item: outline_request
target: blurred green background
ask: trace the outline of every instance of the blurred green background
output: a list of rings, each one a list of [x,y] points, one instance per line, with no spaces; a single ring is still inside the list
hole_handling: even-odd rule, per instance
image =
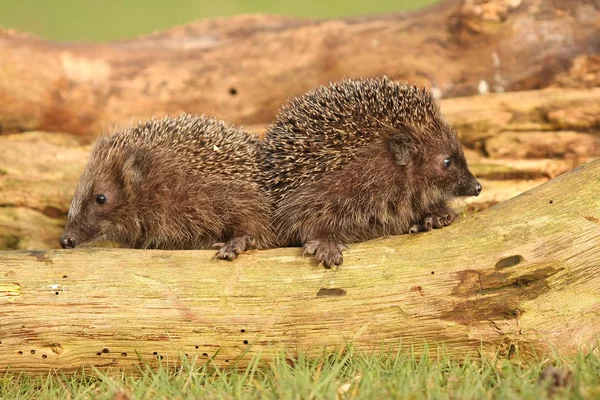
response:
[[[111,40],[127,38],[199,19],[258,12],[301,17],[319,17],[324,18],[414,10],[435,3],[437,0],[325,0],[321,1],[311,0],[282,1],[272,0],[173,0],[169,1],[149,0],[0,0],[0,26],[11,28],[36,34],[48,39],[63,40]]]

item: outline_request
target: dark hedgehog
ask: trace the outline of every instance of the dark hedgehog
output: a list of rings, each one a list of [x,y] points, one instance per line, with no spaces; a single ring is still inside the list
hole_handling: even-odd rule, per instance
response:
[[[68,222],[59,243],[65,249],[102,240],[118,242],[124,247],[166,249],[205,249],[220,246],[217,257],[223,259],[233,259],[246,249],[274,247],[276,238],[270,228],[271,208],[259,180],[260,171],[257,162],[259,151],[259,141],[249,133],[209,117],[184,114],[174,118],[153,119],[120,131],[113,135],[100,137],[93,146],[89,160],[76,189],[68,214]]]
[[[447,204],[449,200],[462,196],[478,196],[482,187],[469,170],[455,130],[444,120],[430,92],[405,84],[400,84],[386,78],[347,80],[314,89],[283,107],[273,124],[269,125],[263,145],[262,169],[264,183],[275,207],[273,225],[282,245],[303,245],[305,254],[315,254],[317,261],[328,267],[342,264],[344,244],[363,241],[383,236],[430,230],[451,224],[455,216]]]

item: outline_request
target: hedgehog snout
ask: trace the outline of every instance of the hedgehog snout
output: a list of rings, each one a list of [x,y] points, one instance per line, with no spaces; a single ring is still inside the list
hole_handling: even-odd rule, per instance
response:
[[[76,244],[75,240],[71,237],[63,234],[60,239],[60,243],[62,248],[65,249],[71,249],[75,247],[77,245]]]

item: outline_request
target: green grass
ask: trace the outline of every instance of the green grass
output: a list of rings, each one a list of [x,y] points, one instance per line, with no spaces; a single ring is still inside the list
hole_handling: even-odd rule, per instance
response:
[[[130,37],[199,19],[259,12],[304,17],[331,17],[368,14],[411,10],[435,3],[438,0],[397,0],[392,2],[385,0],[336,0],[314,1],[244,0],[175,0],[171,1],[151,0],[105,0],[99,1],[83,0],[54,0],[50,1],[32,0],[0,0],[0,26],[31,32],[49,39],[62,40],[110,40]]]
[[[593,354],[586,356],[582,354],[570,359],[542,360],[532,363],[474,358],[464,360],[460,363],[444,355],[431,358],[426,356],[416,357],[403,353],[392,356],[385,354],[367,356],[355,353],[351,350],[311,360],[301,357],[292,364],[281,356],[267,366],[259,368],[255,358],[247,369],[236,372],[215,368],[208,364],[196,365],[191,361],[178,368],[141,369],[141,374],[136,377],[113,373],[109,376],[96,371],[69,377],[58,375],[39,377],[27,377],[6,373],[0,380],[0,399],[61,399],[113,399],[117,393],[124,393],[131,399],[187,399],[204,398],[225,399],[229,398],[304,399],[396,398],[401,399],[541,399],[549,398],[592,399],[600,397],[600,359]],[[562,369],[571,369],[573,377],[569,386],[552,391],[547,384],[537,382],[544,368],[553,364]]]

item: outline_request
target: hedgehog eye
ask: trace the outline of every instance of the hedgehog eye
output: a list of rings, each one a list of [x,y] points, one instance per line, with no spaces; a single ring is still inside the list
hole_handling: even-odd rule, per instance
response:
[[[449,168],[452,164],[452,160],[449,158],[448,158],[443,161],[443,164],[445,168]]]
[[[97,195],[95,200],[97,204],[101,205],[105,203],[106,201],[107,200],[105,195],[104,194],[101,194]]]

